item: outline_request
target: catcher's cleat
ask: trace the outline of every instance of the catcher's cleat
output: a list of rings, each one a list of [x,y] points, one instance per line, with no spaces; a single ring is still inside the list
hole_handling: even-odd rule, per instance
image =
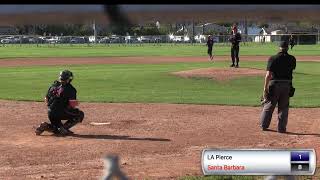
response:
[[[233,64],[231,65],[230,66],[230,67],[234,67],[236,65]]]
[[[35,131],[36,135],[40,135],[45,131],[50,129],[49,124],[47,122],[43,122],[38,126],[40,127],[37,127]]]
[[[74,132],[68,129],[65,130],[69,133],[67,134],[74,134]]]
[[[69,131],[63,127],[59,127],[58,130],[59,133],[55,135],[60,135],[65,136],[70,134],[70,131]]]

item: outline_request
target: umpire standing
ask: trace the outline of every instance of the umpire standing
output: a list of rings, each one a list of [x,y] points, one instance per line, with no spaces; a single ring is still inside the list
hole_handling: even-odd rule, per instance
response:
[[[295,90],[292,86],[292,73],[296,66],[296,60],[294,56],[288,54],[288,42],[285,41],[280,43],[280,52],[277,54],[269,58],[267,66],[267,72],[265,78],[263,95],[265,102],[261,115],[261,119],[260,125],[263,131],[268,129],[271,121],[273,112],[278,103],[278,133],[285,133],[288,120],[289,102],[289,98],[293,96]]]

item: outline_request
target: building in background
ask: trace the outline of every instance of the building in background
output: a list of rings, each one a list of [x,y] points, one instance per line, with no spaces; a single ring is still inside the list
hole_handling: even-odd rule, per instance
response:
[[[17,31],[15,27],[9,26],[0,26],[0,35],[16,35],[17,33]]]

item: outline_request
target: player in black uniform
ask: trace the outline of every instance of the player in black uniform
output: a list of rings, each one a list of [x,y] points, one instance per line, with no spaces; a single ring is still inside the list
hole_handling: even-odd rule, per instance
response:
[[[73,78],[72,72],[68,70],[63,70],[65,71],[60,72],[59,81],[55,81],[49,88],[45,98],[48,108],[48,117],[51,123],[44,122],[43,121],[35,131],[36,135],[41,135],[44,131],[48,131],[58,135],[63,135],[74,134],[69,129],[78,123],[82,122],[84,118],[84,113],[75,107],[79,104],[78,103],[76,95],[77,91],[72,85],[71,82]],[[60,121],[67,120],[64,124]]]
[[[295,41],[292,35],[291,35],[289,39],[289,43],[291,48],[291,51],[294,46],[295,45]]]
[[[239,44],[241,41],[241,36],[239,32],[236,33],[236,34],[232,36],[229,40],[232,44],[231,47],[231,53],[232,65],[229,67],[234,67],[238,68],[239,66]],[[235,63],[236,60],[236,65]]]
[[[208,48],[208,51],[207,52],[209,56],[209,59],[212,60],[213,58],[212,52],[213,48],[213,46],[214,42],[212,37],[210,34],[208,37],[207,44],[206,44]]]

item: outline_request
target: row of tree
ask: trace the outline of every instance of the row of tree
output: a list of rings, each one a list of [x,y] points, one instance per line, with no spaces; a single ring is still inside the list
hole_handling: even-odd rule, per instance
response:
[[[81,36],[92,36],[94,33],[93,24],[65,24],[63,25],[19,25],[15,26],[16,30],[18,34],[33,35],[47,35],[52,34],[50,35]],[[172,31],[169,26],[165,26],[158,27],[152,24],[147,24],[142,26],[134,25],[127,30],[122,32],[117,28],[111,25],[108,26],[96,25],[97,35],[103,36],[112,34],[125,35],[129,33],[131,35],[165,35]]]
[[[186,24],[163,24],[151,23],[147,23],[142,25],[133,25],[125,30],[122,28],[118,28],[112,25],[96,25],[97,36],[103,36],[115,34],[120,35],[135,35],[139,36],[144,35],[167,35],[173,33],[179,35],[185,35],[185,31],[176,32],[182,27]],[[92,24],[71,24],[49,25],[42,24],[40,25],[23,25],[15,26],[18,34],[33,35],[56,35],[61,36],[59,35],[70,36],[92,36],[94,33],[94,29]],[[205,34],[218,34],[214,30],[210,30],[203,33]],[[226,27],[231,26],[231,24],[220,24]]]

